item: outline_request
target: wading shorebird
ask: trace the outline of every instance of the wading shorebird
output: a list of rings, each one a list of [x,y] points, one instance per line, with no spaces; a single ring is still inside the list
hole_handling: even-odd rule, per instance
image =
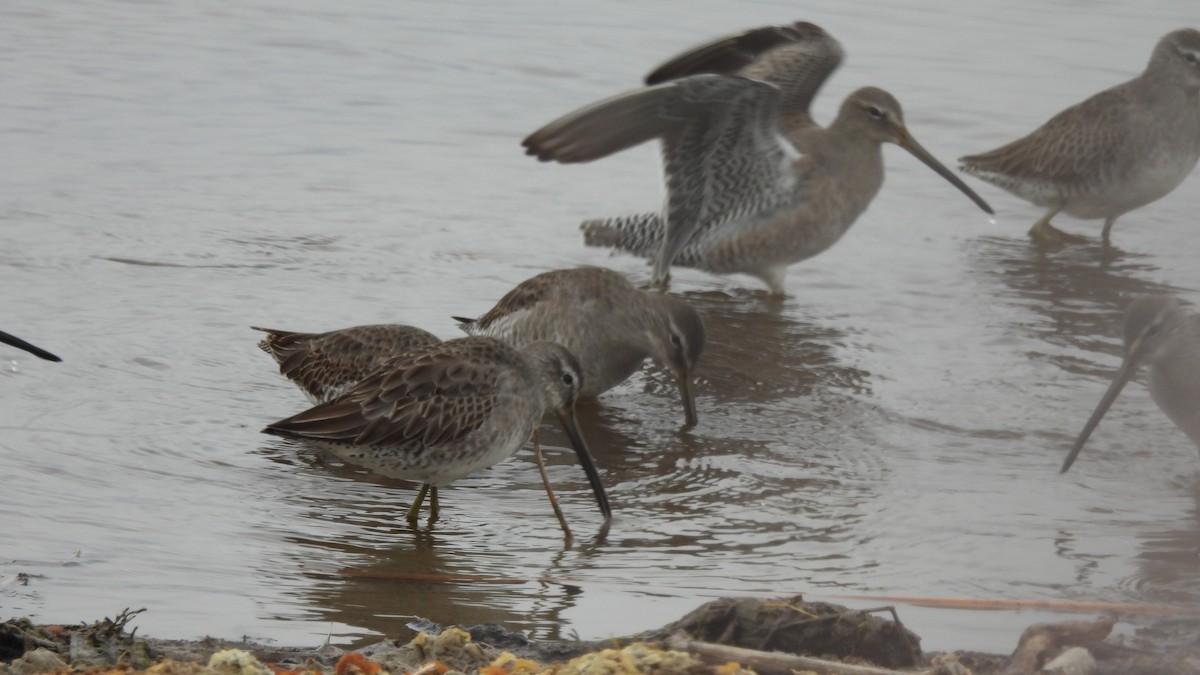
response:
[[[439,517],[438,488],[513,456],[529,439],[546,411],[555,411],[583,466],[604,517],[611,518],[611,511],[603,484],[575,419],[574,404],[581,386],[582,371],[575,357],[558,343],[534,342],[518,350],[491,337],[468,337],[435,344],[421,352],[389,362],[341,396],[264,428],[265,433],[307,441],[326,448],[344,460],[385,476],[422,482],[421,487],[405,518],[415,524],[422,503],[429,494],[431,524]]]
[[[694,426],[698,421],[692,386],[693,372],[705,346],[705,329],[699,314],[683,300],[667,295],[638,289],[618,273],[603,267],[552,270],[529,278],[512,289],[494,307],[478,319],[454,317],[467,334],[496,337],[517,348],[540,339],[562,344],[577,358],[585,373],[580,396],[595,397],[626,380],[649,358],[673,373],[682,398],[687,426]]]
[[[21,349],[42,359],[54,362],[60,362],[63,360],[56,355],[49,352],[10,334],[0,331],[0,342]]]
[[[1101,239],[1108,245],[1113,224],[1122,215],[1157,200],[1174,190],[1191,172],[1200,158],[1200,31],[1189,28],[1173,31],[1159,40],[1145,70],[1138,77],[1100,93],[1059,113],[1027,136],[990,152],[960,158],[961,170],[992,183],[1029,202],[1048,209],[1029,231],[1032,237],[1045,240],[1073,240],[1050,225],[1051,219],[1061,211],[1082,219],[1105,219]]]
[[[713,41],[673,58],[646,78],[649,86],[594,103],[551,122],[522,141],[528,153],[543,161],[571,163],[592,161],[656,138],[661,139],[667,198],[662,212],[583,222],[586,245],[615,248],[653,259],[654,282],[666,286],[672,264],[723,274],[745,273],[762,279],[775,294],[782,294],[787,266],[820,253],[835,243],[865,210],[883,183],[882,142],[900,145],[967,195],[985,212],[993,212],[984,201],[913,139],[905,127],[900,105],[890,93],[871,87],[856,90],[844,101],[836,119],[826,128],[818,127],[809,115],[809,104],[827,77],[841,63],[843,52],[837,41],[816,25],[799,22],[791,25],[761,28]]]
[[[1152,398],[1173,422],[1200,448],[1200,315],[1186,313],[1178,301],[1170,297],[1153,296],[1136,299],[1127,309],[1124,322],[1124,359],[1111,384],[1075,442],[1061,469],[1064,473],[1070,468],[1089,437],[1122,390],[1143,363],[1148,364],[1148,384]]]
[[[400,324],[379,324],[358,326],[321,333],[307,333],[252,327],[268,334],[257,345],[271,355],[279,366],[281,374],[293,382],[316,404],[337,398],[389,361],[427,348],[440,342],[439,338],[419,328]]]

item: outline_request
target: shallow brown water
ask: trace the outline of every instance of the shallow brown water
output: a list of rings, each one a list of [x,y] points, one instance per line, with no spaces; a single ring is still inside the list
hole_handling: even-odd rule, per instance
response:
[[[0,103],[0,273],[6,329],[65,357],[53,365],[7,349],[0,357],[0,523],[0,612],[54,622],[96,618],[129,606],[151,608],[138,625],[158,637],[248,636],[300,644],[398,631],[415,614],[444,622],[503,622],[539,637],[605,637],[660,625],[717,594],[788,593],[1199,603],[1197,452],[1135,383],[1121,398],[1069,475],[1057,467],[1118,363],[1120,310],[1133,294],[1165,291],[1197,301],[1200,176],[1115,226],[1116,254],[1101,253],[1098,222],[1060,221],[1093,243],[1047,252],[1024,237],[1038,210],[975,182],[999,213],[994,222],[904,152],[887,149],[888,181],[871,208],[834,249],[791,270],[786,301],[768,301],[754,280],[680,271],[673,285],[705,314],[711,336],[698,381],[701,426],[685,432],[671,379],[651,367],[581,412],[617,514],[605,536],[585,481],[562,437],[549,433],[552,476],[578,539],[565,549],[528,452],[446,489],[442,522],[412,532],[402,519],[412,486],[372,477],[318,453],[259,434],[262,425],[305,407],[301,393],[274,373],[249,324],[310,331],[392,320],[455,336],[451,314],[479,314],[518,281],[550,267],[604,263],[644,281],[642,262],[582,247],[575,223],[585,217],[653,208],[662,198],[654,149],[644,147],[590,166],[541,166],[520,154],[519,138],[560,113],[624,89],[674,51],[734,29],[802,18],[821,24],[842,41],[850,57],[822,94],[815,113],[827,121],[846,92],[868,83],[886,86],[904,103],[911,132],[944,161],[1016,138],[1065,106],[1138,73],[1161,34],[1196,21],[1191,4],[966,3],[629,3],[607,0],[587,3],[353,3],[248,2],[213,10],[102,2],[5,4],[0,13],[6,79]],[[1008,650],[1022,627],[1045,614],[951,612],[901,609],[927,646]],[[396,582],[396,574],[477,576],[455,582]]]

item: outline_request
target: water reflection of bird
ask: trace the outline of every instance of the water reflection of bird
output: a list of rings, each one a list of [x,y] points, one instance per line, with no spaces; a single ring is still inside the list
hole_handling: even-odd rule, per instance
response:
[[[519,630],[539,640],[566,640],[573,613],[587,595],[571,582],[558,582],[596,565],[594,558],[611,549],[602,545],[566,547],[538,530],[531,518],[519,523],[500,526],[485,516],[478,524],[441,531],[434,529],[416,529],[398,536],[387,518],[364,512],[360,494],[347,502],[336,492],[312,490],[290,492],[283,497],[298,504],[303,518],[285,523],[289,544],[270,560],[269,574],[305,580],[296,585],[297,600],[312,610],[311,620],[332,622],[383,635],[406,634],[414,616],[408,611],[396,611],[396,607],[419,608],[420,617],[448,624],[477,622]],[[331,576],[321,562],[336,561],[337,573]],[[496,546],[497,535],[508,538],[505,546]],[[336,537],[320,536],[331,528],[339,532]]]
[[[21,349],[34,355],[42,359],[55,362],[61,362],[61,358],[22,339],[7,333],[0,331],[0,342]]]
[[[1159,296],[1138,298],[1127,308],[1124,324],[1125,357],[1111,384],[1074,444],[1062,467],[1063,473],[1070,468],[1090,435],[1126,384],[1143,363],[1148,364],[1149,375],[1148,382],[1152,398],[1174,423],[1200,448],[1200,315],[1186,313],[1179,302],[1172,298]]]
[[[905,126],[900,105],[888,92],[868,86],[846,98],[834,122],[822,129],[809,116],[809,103],[843,56],[837,40],[816,25],[803,23],[761,28],[716,40],[675,57],[646,77],[648,86],[589,105],[549,123],[523,140],[528,152],[541,160],[568,163],[593,161],[658,137],[662,142],[667,199],[662,212],[588,221],[582,225],[587,245],[615,248],[653,259],[655,282],[666,285],[672,264],[723,274],[746,273],[762,279],[774,293],[781,294],[787,266],[820,253],[835,243],[867,207],[884,181],[881,143],[895,142],[944,177],[990,214],[991,208],[911,137]]]
[[[580,396],[595,397],[626,380],[648,357],[673,373],[684,404],[686,424],[695,425],[698,421],[692,388],[693,371],[705,346],[705,327],[698,313],[682,299],[638,289],[617,272],[597,267],[552,270],[526,280],[516,286],[478,320],[456,317],[467,334],[493,336],[517,347],[542,339],[561,343],[578,359],[584,374]]]
[[[1200,160],[1200,30],[1182,29],[1167,34],[1157,44],[1146,68],[1141,75],[1062,111],[1029,135],[990,152],[961,158],[961,169],[1048,210],[1029,231],[1035,238],[1062,239],[1065,235],[1050,226],[1050,220],[1061,211],[1083,219],[1105,219],[1102,237],[1108,243],[1114,222],[1122,215],[1165,196],[1182,182]]]
[[[1006,323],[1005,332],[1023,335],[1038,342],[1067,349],[1037,349],[1031,356],[1076,376],[1091,377],[1097,373],[1094,361],[1077,358],[1077,350],[1088,352],[1102,351],[1106,343],[1101,337],[1114,323],[1119,323],[1130,298],[1146,295],[1172,295],[1182,289],[1154,280],[1162,276],[1156,259],[1145,254],[1124,252],[1097,242],[1065,247],[1046,247],[1008,236],[979,236],[965,244],[969,255],[967,267],[972,278],[980,280],[998,306],[1010,306],[1021,312],[1032,312],[1033,320]]]
[[[545,412],[555,410],[588,476],[602,513],[608,518],[611,514],[605,490],[573,414],[581,380],[581,369],[575,358],[561,345],[547,342],[534,342],[518,350],[490,337],[469,337],[436,344],[423,351],[390,362],[339,397],[294,416],[268,425],[264,432],[317,443],[344,460],[386,476],[420,481],[422,486],[406,517],[414,524],[427,493],[430,497],[430,523],[438,518],[438,487],[512,456],[528,440]]]
[[[356,326],[322,333],[304,333],[254,327],[268,334],[257,344],[261,349],[271,355],[279,365],[281,374],[293,382],[305,392],[313,403],[321,403],[337,398],[378,368],[391,360],[431,346],[440,341],[436,336],[419,328],[400,324],[381,324]]]

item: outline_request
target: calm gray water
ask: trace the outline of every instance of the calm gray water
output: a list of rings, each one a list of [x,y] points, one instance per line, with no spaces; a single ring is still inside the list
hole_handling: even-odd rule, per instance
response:
[[[833,250],[791,269],[787,301],[767,303],[756,280],[677,272],[674,285],[707,316],[711,345],[699,371],[700,426],[684,433],[671,380],[651,367],[581,412],[617,514],[605,538],[588,487],[561,436],[549,435],[553,479],[578,539],[565,549],[528,452],[446,489],[442,522],[413,532],[402,519],[412,486],[378,479],[317,453],[258,433],[264,424],[307,407],[302,394],[276,374],[249,324],[310,331],[394,320],[455,337],[451,314],[480,314],[517,282],[547,268],[603,263],[644,281],[642,261],[581,247],[579,219],[654,208],[662,199],[656,150],[648,146],[587,166],[538,165],[517,146],[524,134],[578,105],[627,89],[660,60],[709,37],[769,23],[811,19],[839,38],[850,56],[820,97],[815,114],[826,121],[851,89],[882,84],[904,103],[911,132],[945,162],[1017,138],[1065,106],[1138,73],[1161,34],[1196,22],[1194,2],[806,2],[367,2],[250,1],[230,4],[17,1],[0,6],[0,280],[3,328],[64,356],[54,365],[6,348],[0,358],[0,615],[67,623],[147,606],[137,625],[157,637],[242,636],[299,644],[401,634],[408,619],[505,623],[539,637],[604,637],[656,626],[722,594],[888,595],[1200,604],[1200,510],[1194,490],[1200,458],[1135,382],[1120,399],[1069,475],[1056,470],[1119,362],[1119,314],[1131,294],[1168,291],[1197,302],[1200,176],[1115,226],[1116,257],[1100,256],[1098,222],[1059,221],[1092,243],[1046,252],[1024,235],[1040,211],[979,182],[973,185],[999,210],[994,222],[903,151],[887,149],[888,180],[872,207]],[[1010,650],[1021,628],[1047,614],[903,608],[901,613],[929,646]],[[411,575],[470,575],[453,582],[412,581]]]

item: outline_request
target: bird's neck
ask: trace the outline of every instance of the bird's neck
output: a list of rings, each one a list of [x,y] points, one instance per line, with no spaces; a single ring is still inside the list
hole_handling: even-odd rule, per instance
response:
[[[835,121],[830,127],[809,132],[804,138],[802,151],[811,157],[815,163],[831,174],[846,172],[863,172],[882,175],[882,143],[848,126]]]

